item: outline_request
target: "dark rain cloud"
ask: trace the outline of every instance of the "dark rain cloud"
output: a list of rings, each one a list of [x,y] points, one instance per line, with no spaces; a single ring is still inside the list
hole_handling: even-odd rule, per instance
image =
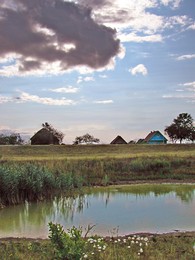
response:
[[[60,62],[60,68],[62,71],[76,66],[83,65],[96,69],[106,66],[120,51],[120,42],[116,38],[116,31],[110,28],[95,22],[91,16],[91,9],[86,6],[76,4],[72,2],[65,2],[61,0],[12,0],[8,5],[4,4],[0,9],[0,58],[8,54],[13,53],[17,53],[20,61],[20,71],[29,71],[41,68],[42,63]],[[71,44],[75,47],[66,51],[63,48],[64,44]],[[50,30],[50,33],[46,33],[36,28],[44,28]],[[103,4],[104,0],[98,0],[96,4]]]

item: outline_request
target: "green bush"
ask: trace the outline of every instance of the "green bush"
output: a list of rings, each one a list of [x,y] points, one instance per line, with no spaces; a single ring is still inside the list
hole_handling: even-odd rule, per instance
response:
[[[63,228],[60,224],[53,224],[51,221],[49,224],[49,237],[52,244],[54,248],[56,258],[58,259],[71,260],[80,260],[83,254],[84,254],[85,246],[85,242],[83,238],[82,237],[82,232],[81,228],[77,229],[77,228],[73,226],[68,232],[65,232]]]

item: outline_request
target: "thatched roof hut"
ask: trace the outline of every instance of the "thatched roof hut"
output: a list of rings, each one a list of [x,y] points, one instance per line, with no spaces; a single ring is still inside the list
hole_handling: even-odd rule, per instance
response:
[[[38,131],[35,135],[30,138],[31,142],[31,145],[47,145],[52,144],[57,145],[59,144],[59,140],[55,135],[45,128],[42,128],[42,129]]]
[[[127,143],[122,137],[118,135],[110,144],[127,144]]]

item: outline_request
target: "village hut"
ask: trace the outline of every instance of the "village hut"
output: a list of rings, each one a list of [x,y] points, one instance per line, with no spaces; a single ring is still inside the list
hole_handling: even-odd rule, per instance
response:
[[[30,138],[31,142],[31,145],[48,145],[52,144],[57,145],[59,144],[59,139],[51,132],[47,129],[46,128],[42,128],[42,129],[38,131],[35,135]]]
[[[142,144],[144,141],[143,137],[142,139],[141,137],[137,142],[137,144]]]
[[[118,135],[110,144],[127,144],[127,143],[122,137]]]
[[[166,144],[168,140],[164,137],[160,131],[151,131],[146,137],[143,141],[143,143],[152,144]]]

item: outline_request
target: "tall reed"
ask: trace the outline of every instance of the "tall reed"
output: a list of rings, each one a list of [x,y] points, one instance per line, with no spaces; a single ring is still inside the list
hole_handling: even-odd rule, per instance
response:
[[[157,158],[147,157],[140,157],[136,158],[120,158],[74,159],[70,160],[64,159],[30,161],[13,162],[7,161],[1,161],[0,170],[0,207],[3,205],[17,204],[26,201],[24,200],[33,201],[49,198],[57,194],[66,192],[76,188],[81,188],[82,186],[105,185],[127,182],[135,180],[180,179],[195,179],[195,160],[192,158],[187,159],[179,158],[161,157]]]
[[[53,173],[45,167],[35,164],[36,163],[19,164],[13,163],[15,164],[4,164],[0,166],[0,205],[4,206],[12,204],[17,204],[26,201],[34,201],[52,197],[52,196],[62,192],[65,192],[73,188],[82,186],[82,177],[77,178],[74,174],[70,173],[65,174],[58,172]]]

